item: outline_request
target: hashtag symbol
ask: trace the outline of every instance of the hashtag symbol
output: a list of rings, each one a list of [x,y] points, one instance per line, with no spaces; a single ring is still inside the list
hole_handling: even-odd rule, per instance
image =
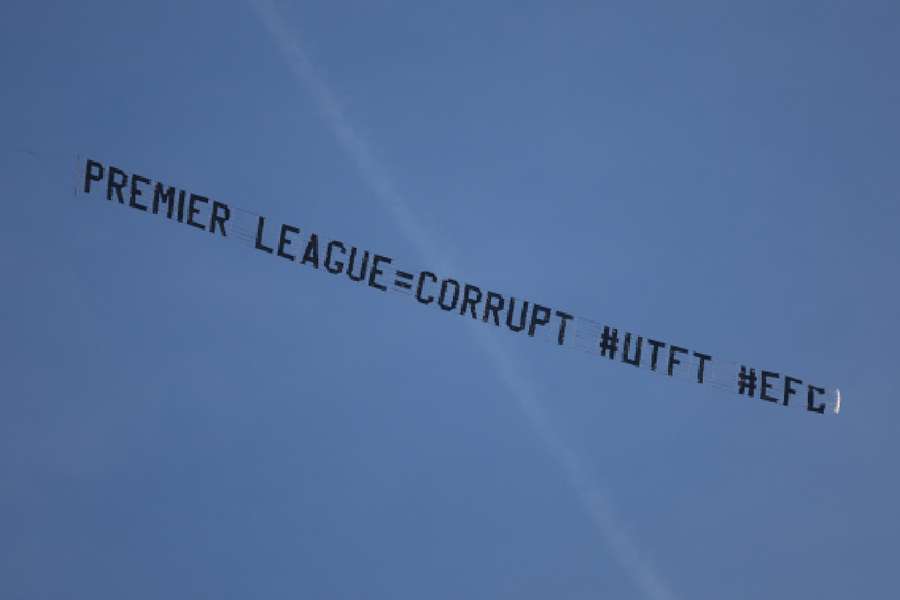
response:
[[[617,329],[613,328],[611,331],[609,326],[604,326],[600,342],[601,356],[607,356],[611,359],[614,359],[618,346],[618,338]]]
[[[755,393],[757,377],[754,369],[750,368],[748,373],[747,368],[742,364],[738,378],[738,394],[745,394],[746,389],[746,395],[753,397]]]

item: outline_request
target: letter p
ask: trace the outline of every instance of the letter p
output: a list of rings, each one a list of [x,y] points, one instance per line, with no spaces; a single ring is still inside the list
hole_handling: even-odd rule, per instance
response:
[[[104,169],[102,164],[89,158],[86,163],[84,181],[84,194],[90,193],[91,181],[101,181],[104,176]]]

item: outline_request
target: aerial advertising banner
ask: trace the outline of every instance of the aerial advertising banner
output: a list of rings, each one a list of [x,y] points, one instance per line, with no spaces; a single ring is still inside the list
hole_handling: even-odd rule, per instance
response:
[[[306,268],[345,278],[374,292],[396,294],[409,302],[560,347],[586,352],[600,359],[661,376],[730,391],[742,396],[785,407],[795,405],[812,414],[824,414],[829,407],[836,415],[840,409],[840,392],[783,372],[723,359],[704,350],[688,347],[573,314],[563,308],[504,293],[436,270],[415,269],[391,257],[340,239],[324,236],[289,223],[277,223],[255,212],[93,159],[86,159],[78,192],[197,229],[211,235],[238,242],[253,250]]]

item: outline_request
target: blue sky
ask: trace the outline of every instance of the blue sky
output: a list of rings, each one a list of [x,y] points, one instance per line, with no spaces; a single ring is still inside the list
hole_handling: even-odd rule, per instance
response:
[[[896,361],[900,203],[897,43],[900,12],[894,3],[549,3],[261,2],[7,3],[0,9],[4,204],[2,326],[0,593],[4,598],[314,597],[319,598],[703,598],[890,597],[898,524]],[[502,332],[308,270],[92,196],[74,195],[78,157],[88,156],[395,257],[413,267],[440,261],[461,278],[715,354],[842,388],[843,413],[821,416],[659,377]],[[310,64],[298,69],[293,49]]]

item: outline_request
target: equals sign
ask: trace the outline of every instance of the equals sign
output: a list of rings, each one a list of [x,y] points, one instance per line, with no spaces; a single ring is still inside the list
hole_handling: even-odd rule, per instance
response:
[[[396,270],[396,278],[394,283],[395,287],[406,289],[411,289],[411,285],[409,282],[413,280],[413,275],[407,272]]]

